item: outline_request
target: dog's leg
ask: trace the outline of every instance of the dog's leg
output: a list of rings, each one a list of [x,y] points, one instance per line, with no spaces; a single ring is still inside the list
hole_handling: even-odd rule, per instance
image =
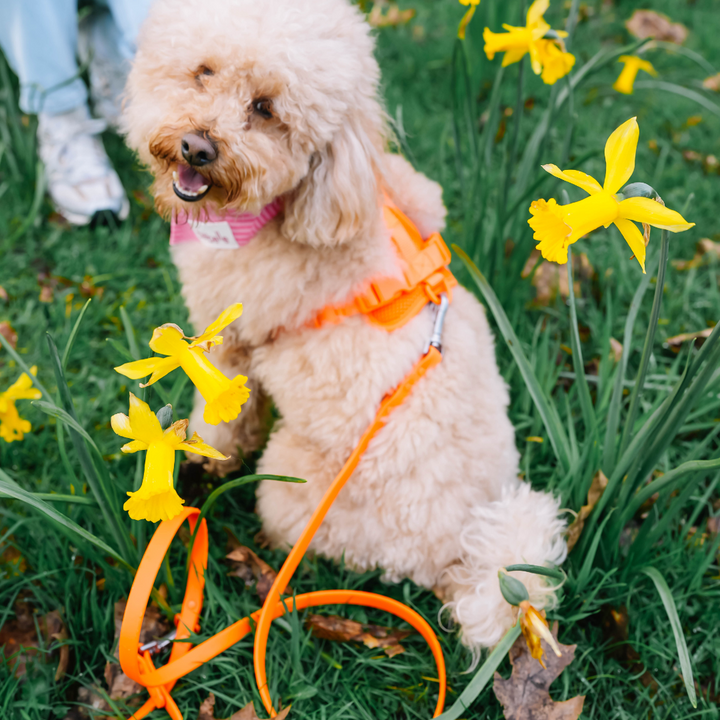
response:
[[[532,490],[527,483],[518,483],[513,487],[505,487],[501,499],[471,509],[471,516],[460,533],[461,559],[446,570],[436,591],[441,598],[448,601],[447,607],[452,610],[453,618],[461,624],[463,643],[474,649],[494,646],[515,621],[515,610],[506,602],[501,593],[498,580],[498,570],[512,564],[560,565],[567,555],[564,535],[565,523],[558,518],[558,503],[550,494]],[[555,600],[556,583],[536,574],[519,572],[512,574],[522,581],[528,589],[531,603],[538,608],[551,607]]]

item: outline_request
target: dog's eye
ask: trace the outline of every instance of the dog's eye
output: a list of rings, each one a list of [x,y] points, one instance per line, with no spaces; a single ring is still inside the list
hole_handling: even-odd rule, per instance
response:
[[[272,109],[272,101],[266,98],[262,98],[260,99],[254,100],[252,104],[253,110],[263,117],[270,120],[273,116]]]
[[[214,76],[214,71],[208,67],[203,65],[196,70],[195,75],[195,79],[201,86],[203,83],[203,78],[206,76]]]

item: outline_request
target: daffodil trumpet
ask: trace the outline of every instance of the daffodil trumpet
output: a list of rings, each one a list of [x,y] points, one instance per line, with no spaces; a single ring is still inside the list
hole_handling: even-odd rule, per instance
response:
[[[621,55],[617,61],[625,64],[613,87],[618,92],[625,94],[632,94],[636,77],[639,71],[642,70],[653,76],[657,76],[657,72],[651,63],[637,56]]]
[[[532,606],[528,600],[523,600],[519,606],[521,615],[520,618],[521,629],[524,636],[532,657],[538,660],[545,669],[545,664],[543,660],[544,654],[541,642],[542,639],[549,645],[557,657],[561,657],[562,654],[557,642],[551,632],[547,621],[544,616],[544,611],[539,612],[536,608]]]
[[[22,399],[39,399],[42,395],[38,389],[34,388],[32,378],[26,373],[22,373],[18,379],[5,391],[0,394],[0,437],[6,442],[22,441],[26,433],[32,431],[31,423],[20,416],[15,403]],[[34,377],[37,372],[37,367],[33,366],[30,371]]]
[[[549,6],[549,0],[536,0],[527,11],[525,28],[504,24],[505,33],[495,33],[486,27],[483,36],[485,43],[484,49],[489,60],[493,59],[496,53],[504,52],[502,67],[521,61],[525,55],[529,54],[533,72],[541,77],[546,84],[552,84],[569,73],[575,63],[575,57],[566,51],[563,39],[568,36],[566,32],[553,30],[543,17]]]
[[[212,347],[222,344],[223,338],[218,333],[242,315],[242,305],[238,303],[227,308],[201,335],[192,337],[185,336],[182,329],[173,323],[165,324],[155,329],[149,345],[153,351],[166,357],[154,357],[124,364],[115,368],[117,372],[131,379],[139,379],[151,375],[150,380],[140,387],[148,387],[179,367],[183,369],[206,402],[203,418],[208,424],[217,425],[221,422],[230,422],[238,416],[251,391],[246,387],[247,377],[239,375],[232,379],[228,378],[209,361],[205,355]]]
[[[132,441],[121,448],[122,453],[133,453],[143,450],[147,450],[141,487],[135,492],[127,492],[129,498],[123,506],[132,519],[154,522],[171,519],[181,513],[184,502],[174,488],[175,451],[184,450],[205,457],[224,460],[228,457],[206,444],[195,432],[190,440],[186,440],[187,420],[181,420],[163,427],[172,418],[172,409],[168,405],[155,415],[146,403],[130,393],[129,416],[119,413],[112,416],[110,425],[116,434]]]
[[[543,259],[562,264],[567,263],[569,246],[596,229],[614,224],[620,231],[645,274],[646,244],[644,235],[634,223],[640,223],[677,233],[690,229],[695,223],[689,223],[676,211],[666,208],[655,191],[644,183],[626,184],[634,171],[639,129],[636,118],[630,118],[612,133],[605,145],[606,172],[603,186],[591,176],[576,170],[563,171],[551,164],[542,166],[545,171],[584,190],[589,195],[580,201],[560,206],[555,199],[534,201],[529,208],[532,217],[528,220]]]

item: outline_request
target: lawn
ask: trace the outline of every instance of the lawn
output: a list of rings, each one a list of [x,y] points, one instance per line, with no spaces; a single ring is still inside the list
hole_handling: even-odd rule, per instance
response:
[[[555,701],[586,695],[582,718],[716,718],[720,651],[719,489],[720,355],[718,337],[667,343],[669,337],[711,329],[720,317],[718,198],[720,143],[720,98],[701,82],[720,70],[717,40],[720,24],[715,0],[594,0],[553,3],[545,18],[556,29],[578,21],[568,43],[577,60],[571,75],[550,87],[533,74],[527,61],[504,68],[483,55],[483,26],[522,25],[522,0],[482,0],[462,44],[455,37],[464,9],[456,0],[403,0],[399,6],[417,10],[410,23],[377,29],[384,98],[401,153],[443,186],[449,214],[445,239],[467,253],[468,265],[455,253],[453,271],[484,302],[496,333],[498,361],[512,392],[511,410],[525,479],[562,497],[563,507],[579,512],[599,469],[610,481],[563,569],[568,575],[550,619],[558,621],[560,642],[577,645],[575,659],[551,688]],[[137,480],[138,459],[122,455],[109,416],[127,410],[128,382],[111,368],[142,355],[154,327],[170,320],[187,328],[187,314],[168,250],[168,226],[153,213],[148,178],[116,135],[104,140],[133,199],[130,219],[118,227],[71,229],[51,211],[35,156],[35,120],[17,114],[15,82],[3,62],[0,108],[0,320],[11,323],[21,361],[38,367],[38,377],[52,400],[63,403],[47,335],[66,357],[65,376],[79,424],[91,436],[119,503]],[[8,633],[24,611],[36,620],[59,609],[68,639],[43,640],[24,673],[0,663],[0,717],[21,720],[90,716],[87,688],[107,689],[103,675],[115,646],[114,604],[129,593],[132,576],[106,552],[50,519],[45,509],[52,508],[123,554],[102,514],[66,424],[24,400],[20,411],[34,426],[22,442],[0,443],[0,491],[21,487],[37,504],[0,499],[0,626]],[[334,643],[312,637],[299,613],[277,621],[269,639],[268,668],[272,696],[293,705],[290,717],[327,720],[431,717],[437,698],[434,661],[421,637],[412,634],[396,657],[353,643]],[[660,229],[651,231],[645,276],[617,229],[599,229],[573,246],[574,302],[564,292],[567,268],[536,261],[528,208],[536,198],[578,201],[584,193],[543,173],[541,163],[576,168],[603,180],[605,140],[616,127],[635,115],[641,128],[634,180],[646,182],[696,227],[663,241]],[[226,492],[208,515],[211,542],[201,637],[208,637],[259,607],[257,594],[227,571],[228,533],[278,569],[284,557],[260,547],[252,483]],[[306,558],[291,585],[296,592],[351,587],[385,594],[416,608],[436,629],[448,664],[449,708],[473,677],[470,653],[438,623],[439,599],[411,583],[384,585],[378,572],[358,575],[321,558]],[[227,718],[250,701],[262,708],[253,678],[251,638],[179,681],[172,694],[186,718],[195,718],[202,700],[214,692],[217,718]],[[613,91],[620,54],[639,50],[624,24],[638,7],[665,13],[690,31],[682,46],[659,43],[643,53],[659,76],[641,75],[631,96]],[[156,583],[173,612],[181,602],[187,551],[178,539]],[[224,480],[183,465],[177,489],[188,505],[199,507]],[[173,397],[177,417],[188,417],[192,400],[191,387],[164,381],[145,393],[153,409]],[[504,718],[489,681],[462,718]],[[133,538],[124,555],[135,566],[154,528],[122,517]],[[0,393],[22,370],[7,349],[0,348]],[[388,615],[357,608],[336,610],[360,622],[398,623]],[[61,644],[71,648],[65,673],[56,679]],[[117,699],[110,716],[127,717],[133,710]],[[252,474],[256,458],[249,457],[241,474]],[[506,678],[511,668],[506,659],[497,669]],[[686,646],[691,676],[679,657]],[[667,608],[679,618],[675,634]]]

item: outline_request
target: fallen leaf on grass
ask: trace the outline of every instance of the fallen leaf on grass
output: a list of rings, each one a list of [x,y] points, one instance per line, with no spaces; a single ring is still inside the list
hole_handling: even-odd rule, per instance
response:
[[[622,605],[616,608],[609,605],[603,605],[601,609],[601,620],[604,639],[608,645],[606,654],[626,666],[631,674],[638,675],[640,680],[644,687],[650,687],[652,695],[657,691],[658,687],[657,683],[641,661],[640,655],[628,641],[629,618],[626,606]]]
[[[333,615],[325,616],[310,614],[305,622],[305,626],[310,629],[315,637],[338,642],[359,642],[370,648],[381,648],[390,657],[403,653],[406,649],[398,642],[410,636],[412,631],[361,623]]]
[[[683,343],[684,343],[690,340],[703,340],[709,337],[712,332],[713,328],[709,327],[700,331],[683,333],[670,337],[665,340],[665,344],[673,350],[675,351],[679,351]]]
[[[566,264],[560,264],[543,261],[538,267],[530,282],[536,289],[536,297],[531,303],[536,306],[547,306],[554,302],[558,295],[566,299],[569,295],[569,287]],[[595,273],[594,269],[585,253],[573,254],[573,266],[575,291],[576,295],[580,294],[580,281],[592,279]],[[533,249],[521,273],[523,279],[529,277],[533,269],[540,258],[539,250]]]
[[[256,589],[260,602],[264,603],[278,573],[248,547],[243,545],[239,545],[226,555],[226,560],[230,561],[232,569],[227,575],[239,577],[245,582],[246,588],[256,582]],[[291,594],[293,590],[288,587],[287,592]]]
[[[215,696],[211,693],[207,699],[202,704],[200,708],[197,720],[216,720],[214,712]],[[228,720],[260,720],[255,710],[252,702],[232,715]],[[284,720],[290,711],[291,705],[278,712],[274,720]]]
[[[702,84],[704,88],[716,92],[720,92],[720,73],[719,73],[705,79]]]
[[[562,654],[559,658],[543,640],[542,643],[547,667],[543,668],[538,661],[531,656],[524,637],[520,636],[510,649],[509,656],[513,669],[510,677],[505,679],[496,671],[493,686],[496,697],[502,705],[506,720],[576,720],[582,712],[585,696],[577,696],[563,702],[554,702],[548,692],[551,684],[574,659],[576,645],[567,646],[559,644]],[[553,623],[552,634],[557,640],[558,624]]]
[[[383,15],[383,10],[384,2],[376,2],[368,16],[368,22],[371,26],[379,28],[391,26],[394,27],[407,23],[415,16],[416,12],[414,9],[400,10],[396,3],[390,3],[387,7],[387,12]]]
[[[611,336],[610,340],[610,344],[611,354],[615,362],[619,362],[621,360],[623,351],[623,345],[618,340]]]
[[[678,270],[687,270],[708,264],[714,259],[720,261],[720,243],[714,242],[706,237],[697,242],[695,256],[690,260],[673,260],[671,264]]]
[[[608,483],[608,479],[602,471],[598,470],[593,479],[588,493],[587,504],[582,506],[576,518],[566,531],[568,552],[571,551],[579,539],[583,530],[585,521],[594,507],[601,497]]]
[[[4,287],[0,286],[0,299],[4,301],[8,301],[8,294]]]
[[[8,342],[13,348],[17,348],[17,341],[18,337],[17,333],[8,321],[0,322],[0,333]]]
[[[639,39],[653,38],[657,40],[681,44],[686,40],[689,32],[685,26],[679,23],[674,23],[666,16],[651,10],[636,10],[631,17],[625,24],[630,34]]]
[[[0,628],[0,653],[14,670],[16,677],[21,677],[26,674],[28,660],[38,657],[40,645],[52,655],[59,644],[58,663],[54,680],[59,681],[66,673],[69,661],[70,649],[69,645],[61,643],[69,637],[59,609],[39,617],[34,613],[33,606],[27,602],[18,602],[15,607],[15,618]],[[42,643],[38,636],[38,627],[42,636]]]

